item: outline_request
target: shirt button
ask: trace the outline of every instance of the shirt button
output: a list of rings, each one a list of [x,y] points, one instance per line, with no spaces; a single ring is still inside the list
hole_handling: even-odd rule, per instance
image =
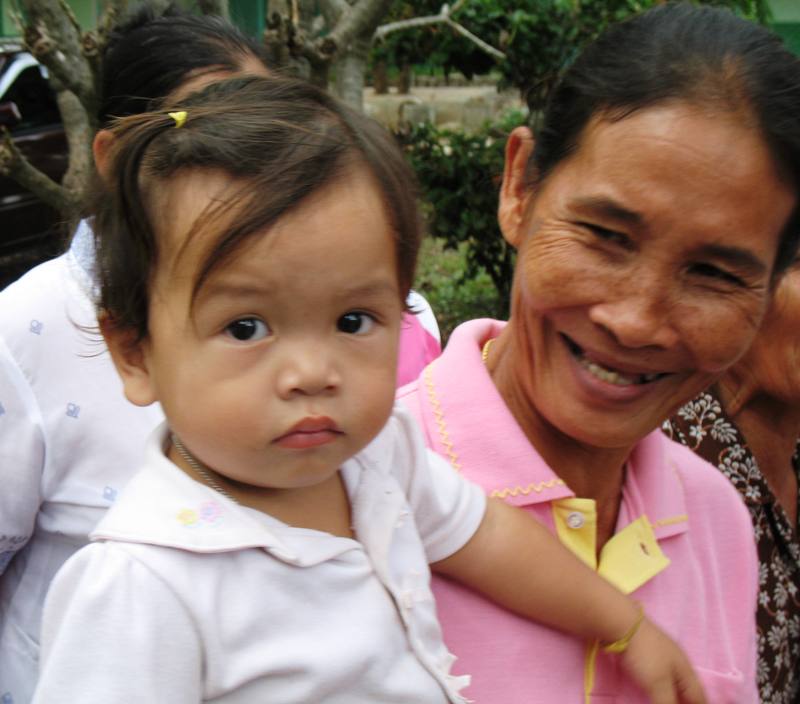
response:
[[[568,514],[566,522],[569,527],[576,530],[581,528],[585,525],[585,520],[583,514],[577,511],[574,511]]]

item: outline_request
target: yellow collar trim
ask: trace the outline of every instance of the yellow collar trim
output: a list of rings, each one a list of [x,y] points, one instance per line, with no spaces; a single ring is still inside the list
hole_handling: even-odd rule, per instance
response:
[[[596,508],[593,499],[567,498],[551,501],[553,519],[559,539],[583,562],[625,593],[631,593],[665,569],[671,563],[660,548],[649,519],[644,514],[616,534],[602,547],[598,564],[596,545]]]
[[[513,488],[507,488],[500,490],[493,490],[489,496],[504,499],[510,496],[515,497],[521,495],[528,495],[532,493],[541,493],[543,490],[550,489],[556,486],[564,486],[565,482],[559,478],[555,478],[536,483],[532,483],[525,487],[517,486]]]

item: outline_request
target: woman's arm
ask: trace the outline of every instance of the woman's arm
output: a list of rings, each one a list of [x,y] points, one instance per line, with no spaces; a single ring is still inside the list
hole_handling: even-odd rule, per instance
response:
[[[701,687],[688,661],[676,644],[646,619],[634,630],[641,613],[639,606],[578,560],[532,517],[495,499],[490,499],[482,522],[470,541],[451,556],[431,565],[433,570],[472,587],[494,601],[521,615],[583,638],[596,639],[605,644],[613,643],[636,630],[622,656],[623,667],[656,704],[688,703],[692,704],[706,702]]]

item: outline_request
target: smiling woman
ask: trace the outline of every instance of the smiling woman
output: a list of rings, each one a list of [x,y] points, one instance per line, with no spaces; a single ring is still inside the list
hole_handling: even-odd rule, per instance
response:
[[[800,172],[800,64],[768,31],[719,9],[671,3],[614,27],[583,52],[554,91],[537,139],[524,127],[509,137],[499,213],[501,230],[518,252],[509,323],[474,321],[456,329],[445,352],[402,397],[426,428],[429,444],[488,492],[533,513],[590,566],[641,601],[647,612],[681,643],[700,672],[709,701],[721,704],[757,703],[755,629],[757,566],[749,517],[732,487],[714,469],[656,431],[663,419],[718,378],[746,352],[762,321],[775,285],[797,249],[797,188]],[[611,661],[595,647],[520,620],[457,585],[441,580],[435,588],[446,640],[474,681],[466,693],[477,701],[527,702],[645,701],[642,694],[620,680]]]

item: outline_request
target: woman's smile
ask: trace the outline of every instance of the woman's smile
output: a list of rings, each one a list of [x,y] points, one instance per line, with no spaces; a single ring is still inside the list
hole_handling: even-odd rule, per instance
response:
[[[590,394],[598,397],[598,400],[617,401],[630,401],[646,395],[655,387],[656,382],[670,375],[668,372],[635,370],[625,362],[613,362],[610,357],[601,356],[594,352],[585,350],[565,334],[559,333],[573,361],[573,371],[580,385]]]

